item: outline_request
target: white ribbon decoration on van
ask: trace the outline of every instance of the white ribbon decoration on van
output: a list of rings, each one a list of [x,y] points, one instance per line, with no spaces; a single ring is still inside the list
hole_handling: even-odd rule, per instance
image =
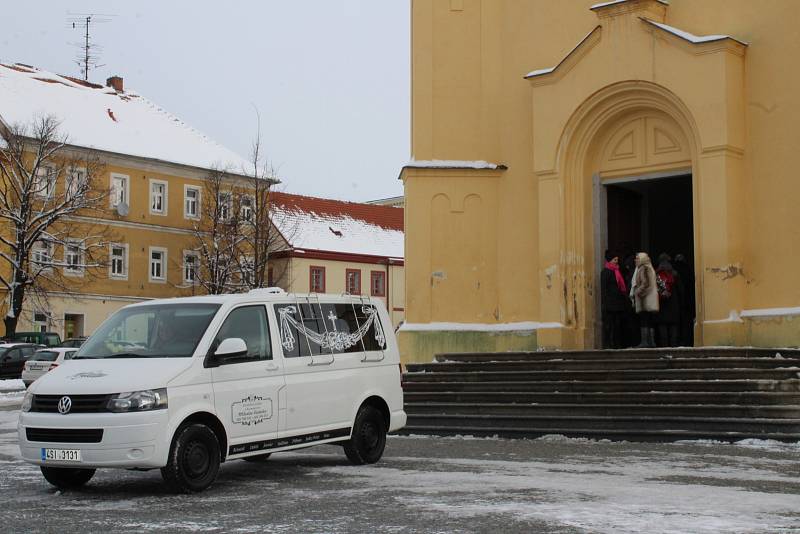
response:
[[[334,325],[334,330],[321,333],[309,329],[297,321],[293,315],[297,312],[297,306],[292,305],[278,309],[280,318],[281,340],[283,348],[288,351],[294,350],[295,341],[290,327],[305,335],[307,339],[324,349],[342,351],[357,344],[366,334],[371,326],[375,326],[375,339],[381,348],[385,347],[386,342],[384,333],[374,307],[362,306],[362,311],[366,317],[365,322],[353,333],[337,331]]]

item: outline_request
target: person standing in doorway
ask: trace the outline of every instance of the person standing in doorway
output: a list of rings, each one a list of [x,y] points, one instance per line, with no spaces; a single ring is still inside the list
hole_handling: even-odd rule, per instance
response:
[[[673,268],[670,256],[663,252],[658,258],[659,262],[656,270],[659,301],[659,311],[656,318],[658,326],[658,345],[676,347],[679,342],[678,337],[682,294],[680,276]]]
[[[619,256],[607,250],[605,256],[606,262],[601,274],[601,306],[603,330],[603,349],[617,349],[622,347],[622,336],[624,315],[629,306],[627,299],[627,291],[625,282],[619,266]]]
[[[656,276],[649,255],[644,252],[638,252],[635,262],[636,266],[630,292],[630,297],[640,321],[641,342],[636,348],[650,348],[655,347],[655,335],[653,321],[653,315],[659,311],[659,306]]]

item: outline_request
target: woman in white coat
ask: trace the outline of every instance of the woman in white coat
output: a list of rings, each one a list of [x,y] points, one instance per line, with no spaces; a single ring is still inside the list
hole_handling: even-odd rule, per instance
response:
[[[635,262],[636,268],[633,276],[630,293],[631,300],[640,321],[641,342],[636,348],[650,348],[655,347],[654,330],[654,316],[659,310],[659,303],[656,274],[648,254],[640,251],[636,256]]]

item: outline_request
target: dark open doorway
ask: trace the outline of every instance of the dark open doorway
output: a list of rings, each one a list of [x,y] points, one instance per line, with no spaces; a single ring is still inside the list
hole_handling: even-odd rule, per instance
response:
[[[644,251],[651,257],[654,268],[658,269],[660,256],[667,253],[679,281],[674,294],[664,299],[677,299],[662,306],[661,321],[664,325],[673,319],[668,310],[678,308],[677,333],[667,330],[661,333],[658,342],[661,346],[678,345],[693,346],[693,327],[696,307],[694,285],[694,247],[692,181],[690,175],[665,178],[624,181],[604,184],[605,188],[607,223],[607,249],[619,257],[623,276],[629,289],[634,267],[634,257],[637,252]],[[630,314],[624,321],[621,345],[630,347],[639,344],[639,329],[635,314]]]

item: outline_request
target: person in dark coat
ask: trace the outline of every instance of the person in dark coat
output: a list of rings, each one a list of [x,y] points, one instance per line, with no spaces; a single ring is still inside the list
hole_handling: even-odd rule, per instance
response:
[[[622,348],[632,347],[640,343],[640,328],[639,319],[633,306],[628,304],[624,313],[623,322],[623,339]],[[635,254],[626,254],[620,266],[626,288],[631,288],[635,271]]]
[[[619,257],[610,251],[606,251],[605,256],[606,262],[601,273],[601,306],[603,330],[603,347],[607,349],[615,349],[622,348],[623,325],[625,313],[630,307],[627,296],[627,289],[619,264]]]
[[[683,294],[680,276],[673,268],[670,256],[663,252],[659,257],[659,263],[656,270],[659,302],[659,310],[656,316],[656,322],[658,329],[659,346],[679,346],[679,331],[681,312],[681,307]]]

